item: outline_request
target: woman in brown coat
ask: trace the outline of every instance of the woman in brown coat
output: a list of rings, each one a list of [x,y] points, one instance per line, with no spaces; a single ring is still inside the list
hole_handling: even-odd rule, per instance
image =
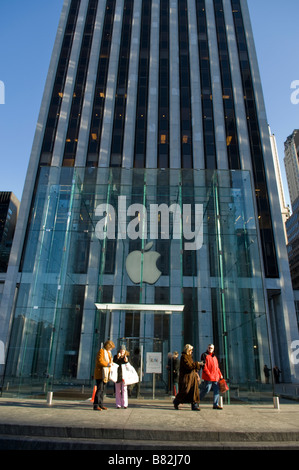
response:
[[[93,409],[99,411],[103,410],[107,410],[107,408],[103,406],[103,399],[106,386],[108,381],[109,369],[113,361],[111,351],[115,346],[112,341],[109,340],[104,343],[104,347],[98,351],[95,364],[94,377],[96,381],[97,390],[96,391],[93,405]]]
[[[191,403],[191,409],[196,411],[200,410],[199,405],[199,391],[198,376],[197,372],[203,364],[203,363],[193,361],[192,355],[193,351],[193,346],[186,344],[183,352],[181,356],[180,364],[179,383],[179,392],[176,396],[173,402],[175,409],[179,409],[178,407],[180,403]]]

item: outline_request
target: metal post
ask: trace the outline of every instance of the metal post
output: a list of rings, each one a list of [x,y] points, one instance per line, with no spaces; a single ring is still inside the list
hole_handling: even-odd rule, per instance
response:
[[[276,409],[280,409],[279,398],[280,397],[273,397],[274,408]]]
[[[48,392],[47,395],[47,405],[50,405],[48,406],[52,405],[53,394],[52,390],[51,392]]]

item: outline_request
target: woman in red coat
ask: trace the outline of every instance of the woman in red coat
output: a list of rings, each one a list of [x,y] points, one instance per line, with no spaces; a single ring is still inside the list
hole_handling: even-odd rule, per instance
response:
[[[179,392],[176,396],[173,402],[175,409],[179,409],[178,407],[180,403],[191,403],[191,409],[196,411],[200,410],[199,405],[199,393],[198,376],[197,371],[201,368],[202,363],[198,362],[194,362],[192,356],[193,350],[193,346],[188,344],[184,346],[184,350],[181,356],[180,364],[179,381]]]
[[[214,353],[214,344],[209,344],[206,352],[202,354],[201,359],[204,363],[202,375],[203,382],[201,386],[200,399],[201,401],[207,393],[212,389],[214,394],[213,399],[213,409],[223,409],[219,405],[219,386],[218,381],[222,378],[222,374],[219,368],[218,362],[217,358]]]

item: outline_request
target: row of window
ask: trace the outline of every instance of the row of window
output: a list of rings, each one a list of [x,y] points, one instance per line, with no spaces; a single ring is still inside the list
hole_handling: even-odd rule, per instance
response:
[[[129,60],[130,55],[131,35],[133,11],[134,4],[133,0],[127,0],[124,5],[123,21],[120,44],[119,61],[118,73],[116,90],[115,103],[111,149],[110,166],[121,166],[122,160],[125,118],[127,97],[128,78]]]
[[[266,277],[275,278],[279,276],[273,230],[271,214],[264,163],[263,152],[256,106],[254,95],[254,90],[248,51],[241,8],[240,0],[231,0],[239,57],[241,75],[243,86],[245,109],[247,117],[248,131],[251,149],[251,156],[255,188],[257,196],[257,208],[260,227],[261,238],[265,271]]]
[[[229,168],[232,169],[241,169],[239,154],[239,149],[236,125],[232,80],[229,59],[224,13],[222,0],[214,0],[214,4],[215,18],[217,37],[219,56],[220,69],[222,81],[224,115],[225,119],[226,135],[227,152]]]
[[[135,168],[144,168],[146,165],[146,146],[147,124],[147,113],[148,91],[149,69],[150,47],[151,15],[151,2],[142,2],[141,24],[140,39],[139,63],[138,74],[137,97],[136,116],[135,139],[134,162],[133,164]]]
[[[111,45],[113,27],[113,23],[116,0],[107,0],[103,28],[101,46],[98,66],[93,107],[91,121],[86,166],[97,166],[98,156],[100,148],[100,138],[102,130],[102,124],[105,101],[105,96],[107,83],[109,60]]]
[[[55,80],[51,98],[45,130],[42,145],[40,163],[42,165],[51,165],[52,155],[55,139],[62,101],[65,83],[72,46],[77,20],[80,4],[80,0],[72,0],[66,25],[64,36],[57,68]]]
[[[212,95],[212,85],[210,67],[210,61],[208,35],[207,21],[205,7],[205,0],[196,0],[197,23],[198,35],[199,61],[201,85],[202,101],[202,116],[204,140],[205,166],[208,169],[213,169],[217,167],[216,158],[215,131],[214,126],[214,117]]]
[[[94,28],[98,4],[98,0],[90,0],[88,7],[85,25],[82,41],[80,55],[78,63],[77,72],[74,89],[71,109],[69,119],[64,152],[63,165],[66,166],[72,166],[74,165],[78,139],[84,95],[86,81],[91,48]]]

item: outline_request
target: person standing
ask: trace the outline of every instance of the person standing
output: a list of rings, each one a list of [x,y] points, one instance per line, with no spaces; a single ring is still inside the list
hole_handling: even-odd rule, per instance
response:
[[[274,380],[276,384],[279,384],[280,382],[280,375],[282,371],[277,367],[279,366],[274,366],[273,370]]]
[[[214,353],[214,344],[209,344],[206,352],[202,354],[201,359],[203,361],[204,365],[202,372],[202,378],[203,382],[201,386],[200,399],[201,401],[212,388],[213,394],[213,409],[221,410],[223,408],[219,404],[219,386],[218,381],[223,377],[218,364],[218,360]]]
[[[141,361],[142,363],[141,353],[139,347],[135,347],[132,357],[131,361],[133,366],[137,372],[139,379],[138,383],[137,384],[133,384],[129,386],[129,396],[131,396],[134,389],[136,389],[136,398],[140,398],[140,393],[141,373]]]
[[[193,361],[192,355],[193,351],[193,346],[189,344],[186,344],[182,353],[180,362],[179,381],[179,391],[172,403],[177,411],[180,403],[191,403],[191,409],[195,411],[199,411],[199,393],[198,378],[197,371],[200,370],[202,363]]]
[[[176,351],[173,352],[172,361],[172,367],[173,387],[173,391],[175,396],[177,395],[178,391],[179,374],[180,364],[179,353]]]
[[[264,367],[265,383],[268,384],[269,384],[269,381],[271,369],[268,368],[266,364],[265,363]]]
[[[111,366],[113,362],[111,351],[115,347],[114,343],[110,339],[104,343],[104,347],[100,349],[97,354],[95,363],[94,378],[96,381],[96,387],[97,387],[94,399],[93,409],[98,411],[107,410],[107,409],[103,404],[104,395],[106,388],[107,383],[109,379],[109,371]]]
[[[120,349],[114,357],[114,363],[118,364],[118,371],[117,369],[118,375],[117,381],[115,384],[116,406],[116,408],[122,408],[120,407],[127,408],[128,406],[128,394],[127,385],[124,383],[122,375],[122,365],[128,363],[128,357],[129,353],[126,351],[126,347],[123,345],[121,345]]]

